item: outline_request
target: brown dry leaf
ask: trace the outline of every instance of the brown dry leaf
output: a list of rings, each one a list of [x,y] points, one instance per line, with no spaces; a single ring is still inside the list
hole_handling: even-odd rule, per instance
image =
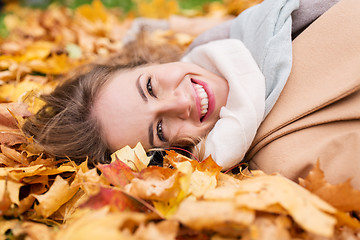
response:
[[[14,229],[18,226],[16,225],[21,225],[20,220],[17,219],[7,220],[0,219],[0,239],[5,239],[5,234],[8,230],[13,229]]]
[[[236,231],[236,229],[242,231],[254,221],[255,217],[255,211],[251,209],[244,208],[240,208],[235,205],[234,201],[198,201],[190,197],[184,200],[180,205],[178,209],[171,219],[175,219],[188,226],[194,229],[201,230],[205,229],[210,230],[216,231],[217,229],[223,231],[224,229]]]
[[[33,184],[40,183],[45,185],[48,184],[49,180],[47,175],[42,175],[42,176],[37,175],[33,175],[33,176],[26,177],[22,179],[22,182],[26,184]]]
[[[27,141],[26,137],[24,136],[20,130],[21,129],[13,128],[9,128],[1,126],[0,127],[0,144],[9,146],[13,146],[19,144],[26,143]],[[9,166],[11,166],[11,163],[10,165],[6,164],[4,165]]]
[[[11,204],[11,200],[9,196],[9,194],[7,188],[7,181],[5,180],[0,180],[0,215],[2,215],[10,208]]]
[[[65,223],[69,223],[74,219],[82,215],[88,211],[90,211],[88,209],[84,210],[85,209],[80,209],[81,204],[82,204],[87,201],[88,197],[83,191],[79,190],[69,201],[64,204],[52,215],[51,219]]]
[[[165,220],[158,223],[156,223],[150,222],[149,224],[145,225],[146,224],[141,224],[133,236],[140,240],[171,240],[176,239],[177,232],[179,227],[179,223],[176,221],[169,220]]]
[[[139,239],[134,237],[132,233],[133,227],[139,225],[147,220],[147,218],[145,214],[133,212],[109,213],[105,207],[101,209],[92,211],[71,222],[71,225],[67,225],[63,227],[58,233],[56,237],[57,240],[88,240],[95,239],[93,240],[102,239],[110,240],[129,239]]]
[[[77,191],[78,191],[79,187],[70,187],[68,182],[59,176],[57,176],[53,184],[50,188],[45,194],[40,195],[32,194],[38,200],[39,204],[34,207],[35,211],[41,216],[47,218],[57,210],[65,203],[71,199]]]
[[[28,166],[29,164],[28,160],[27,160],[26,156],[25,156],[17,151],[11,148],[7,147],[3,145],[0,145],[1,152],[7,157],[10,159],[19,163],[23,166]]]
[[[326,201],[338,209],[345,212],[352,211],[360,211],[360,191],[353,188],[350,182],[350,179],[341,184],[332,185],[326,181],[324,173],[320,168],[319,162],[318,161],[315,167],[314,167],[305,179],[300,179],[299,181],[301,186],[302,186]]]
[[[19,167],[19,163],[7,157],[2,153],[0,153],[0,163],[3,168],[3,166],[8,167]]]
[[[22,132],[19,128],[20,122],[22,122],[23,118],[31,116],[31,112],[28,111],[28,105],[24,103],[1,103],[0,106],[0,144],[9,146],[13,146],[17,144],[26,143],[27,141],[26,137],[24,136]],[[8,167],[10,165],[4,164]]]
[[[90,195],[94,194],[98,192],[101,185],[105,185],[104,181],[103,180],[99,175],[96,168],[92,169],[88,169],[87,162],[88,161],[84,161],[79,167],[79,169],[77,172],[74,180],[72,184],[73,185],[78,184],[83,191],[88,195]]]
[[[283,216],[260,216],[255,219],[253,224],[249,230],[248,236],[244,235],[244,240],[251,239],[271,240],[278,239],[285,240],[289,240],[293,239],[290,234],[289,230],[291,227],[291,222],[287,217]]]
[[[46,167],[42,165],[36,165],[28,167],[15,167],[17,168],[8,167],[0,168],[0,178],[10,177],[12,179],[16,181],[21,182],[23,178],[37,175],[42,176],[47,175],[51,175],[60,174],[66,172],[74,172],[76,171],[76,167],[65,164],[64,164],[56,168]]]
[[[28,196],[24,198],[25,199],[20,200],[20,202],[18,206],[17,212],[19,213],[17,214],[22,214],[31,208],[35,200],[35,199],[36,198],[31,195]]]
[[[18,205],[20,204],[19,197],[20,188],[24,185],[23,184],[11,181],[6,181],[6,186],[8,194],[9,192],[9,197],[12,203],[14,203]],[[0,180],[0,181],[4,181],[5,180]]]
[[[337,221],[333,215],[337,213],[336,209],[331,206],[324,201],[309,192],[305,189],[290,180],[280,176],[261,176],[241,181],[241,183],[236,194],[236,205],[240,207],[245,207],[262,211],[267,211],[272,205],[279,205],[287,211],[297,223],[307,231],[323,236],[329,237],[333,235],[335,225]]]
[[[26,239],[35,240],[50,240],[54,239],[54,233],[51,228],[43,224],[32,222],[25,222],[21,224],[21,226],[22,234],[26,234]]]
[[[180,186],[178,183],[180,175],[179,175],[178,171],[174,169],[158,167],[154,166],[150,166],[141,172],[139,178],[132,179],[131,183],[126,186],[125,189],[127,192],[135,196],[148,200],[152,200],[167,201],[177,197],[180,190]]]

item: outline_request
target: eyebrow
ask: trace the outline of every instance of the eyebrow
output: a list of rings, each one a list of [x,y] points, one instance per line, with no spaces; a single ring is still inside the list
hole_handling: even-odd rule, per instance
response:
[[[140,79],[142,75],[142,74],[137,78],[136,85],[137,89],[141,97],[144,101],[146,104],[148,101],[148,99],[145,94],[140,84]],[[148,133],[150,146],[154,146],[154,142],[153,127],[152,123],[151,122],[148,129]]]

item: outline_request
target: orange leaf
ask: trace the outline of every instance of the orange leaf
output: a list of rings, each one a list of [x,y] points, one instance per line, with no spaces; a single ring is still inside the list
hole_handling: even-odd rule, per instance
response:
[[[344,211],[360,211],[360,191],[353,188],[350,182],[350,179],[343,183],[334,185],[331,184],[326,181],[324,173],[320,168],[319,161],[316,165],[305,179],[299,179],[300,185],[301,185],[310,191],[326,201],[338,209]]]
[[[216,163],[211,157],[210,155],[209,157],[205,159],[201,162],[198,164],[197,169],[200,171],[206,171],[211,172],[215,174],[221,173],[220,172],[222,168],[218,165]]]

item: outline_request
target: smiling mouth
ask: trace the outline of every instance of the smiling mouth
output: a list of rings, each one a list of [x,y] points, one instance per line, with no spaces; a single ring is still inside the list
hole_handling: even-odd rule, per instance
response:
[[[203,86],[199,85],[201,84],[194,83],[194,87],[197,95],[198,95],[200,102],[200,110],[201,114],[200,121],[202,121],[205,116],[208,112],[209,103],[209,99],[207,94]]]

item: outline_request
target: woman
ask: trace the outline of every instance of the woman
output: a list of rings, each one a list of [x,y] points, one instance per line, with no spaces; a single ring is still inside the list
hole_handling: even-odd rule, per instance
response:
[[[280,1],[266,0],[261,4],[244,12],[235,20],[220,27],[224,35],[214,37],[214,30],[197,40],[194,44],[201,45],[192,50],[179,62],[160,65],[156,64],[137,67],[131,66],[94,66],[91,70],[77,76],[55,90],[51,95],[46,97],[47,104],[37,115],[37,119],[24,125],[24,130],[34,135],[36,139],[44,145],[48,151],[56,156],[66,155],[73,159],[81,161],[88,156],[92,163],[109,161],[108,154],[128,144],[133,145],[140,141],[146,148],[175,146],[188,147],[197,144],[199,138],[204,138],[206,155],[211,154],[222,167],[228,168],[241,161],[255,137],[255,143],[260,142],[255,136],[257,128],[273,107],[284,87],[291,68],[291,38],[296,36],[309,24],[337,1],[322,2],[316,11],[309,7],[317,4],[310,1],[301,1],[299,10],[296,11],[300,1]],[[210,40],[228,37],[242,40],[221,40],[203,44],[210,35]],[[253,145],[246,159],[255,159],[257,154]],[[235,78],[239,76],[245,80],[239,85]],[[276,171],[276,168],[259,167],[264,170]],[[249,65],[241,69],[239,62]],[[253,163],[264,162],[263,157]],[[266,126],[268,117],[261,126]],[[290,20],[293,15],[294,25]]]

